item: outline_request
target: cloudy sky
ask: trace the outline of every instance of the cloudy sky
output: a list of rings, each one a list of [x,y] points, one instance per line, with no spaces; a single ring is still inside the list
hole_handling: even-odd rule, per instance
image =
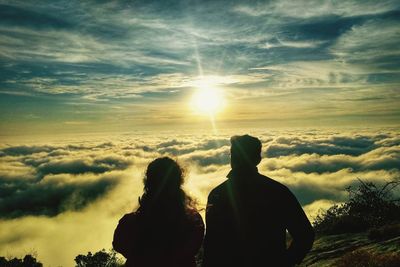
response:
[[[166,155],[176,158],[186,169],[186,190],[199,201],[199,208],[204,208],[208,193],[224,179],[229,170],[229,136],[248,133],[261,138],[263,145],[263,159],[259,166],[260,172],[287,185],[297,197],[311,220],[322,209],[346,200],[345,187],[357,184],[357,178],[380,184],[400,177],[400,74],[400,1],[290,1],[36,1],[0,1],[0,256],[22,256],[33,251],[46,266],[72,266],[75,255],[111,247],[112,234],[120,216],[135,209],[138,197],[142,192],[142,180],[147,164],[157,157]]]
[[[400,117],[399,108],[400,5],[398,1],[289,1],[190,1],[0,1],[0,126],[3,134],[62,132],[113,131],[176,127],[195,128],[208,119],[193,111],[190,99],[198,88],[196,81],[205,80],[222,92],[225,104],[214,120],[228,126],[241,124],[277,126],[298,125],[336,125],[391,124],[398,123]]]

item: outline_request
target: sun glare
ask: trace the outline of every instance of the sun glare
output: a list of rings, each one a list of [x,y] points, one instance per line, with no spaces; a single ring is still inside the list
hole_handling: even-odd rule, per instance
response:
[[[217,88],[217,84],[213,80],[209,79],[201,79],[195,83],[196,90],[192,97],[191,105],[194,110],[198,113],[206,115],[214,115],[220,111],[221,111],[224,105],[224,100],[221,89]]]

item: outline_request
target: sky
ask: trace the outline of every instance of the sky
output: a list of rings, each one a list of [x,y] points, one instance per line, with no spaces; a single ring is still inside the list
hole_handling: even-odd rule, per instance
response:
[[[214,119],[221,125],[228,126],[314,126],[382,124],[387,125],[398,124],[400,116],[399,109],[400,3],[395,1],[194,1],[0,1],[0,127],[2,135],[41,134],[45,133],[110,132],[176,128],[195,129],[207,125],[209,118],[193,110],[190,99],[198,88],[198,81],[207,81],[222,92],[225,103]]]
[[[360,179],[381,185],[388,181],[400,178],[400,5],[399,1],[289,1],[72,1],[0,1],[0,256],[20,257],[33,252],[45,266],[74,266],[73,259],[79,254],[111,248],[112,234],[120,218],[137,207],[137,199],[142,193],[142,182],[147,165],[158,156],[171,156],[185,168],[185,190],[198,201],[203,217],[208,193],[226,178],[229,168],[229,138],[233,135],[248,133],[259,138],[263,145],[261,163],[257,166],[260,172],[286,185],[296,195],[311,222],[320,211],[347,200],[346,187],[358,185]]]

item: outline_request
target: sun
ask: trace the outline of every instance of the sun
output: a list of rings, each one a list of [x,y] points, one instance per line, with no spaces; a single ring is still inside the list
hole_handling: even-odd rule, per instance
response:
[[[222,91],[217,85],[219,85],[212,79],[203,78],[195,82],[196,90],[193,95],[190,104],[193,110],[197,113],[205,115],[209,115],[213,116],[223,109],[225,103]]]
[[[221,97],[219,92],[214,89],[208,88],[199,88],[195,94],[193,95],[192,104],[193,108],[197,111],[201,113],[214,114],[218,112],[221,108],[222,102],[222,97]]]

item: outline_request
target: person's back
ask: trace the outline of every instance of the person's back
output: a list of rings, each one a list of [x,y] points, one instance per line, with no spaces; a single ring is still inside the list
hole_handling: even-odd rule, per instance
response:
[[[234,162],[227,181],[213,189],[209,196],[206,217],[206,235],[204,243],[204,256],[203,267],[218,266],[290,266],[301,261],[312,246],[314,235],[313,230],[299,203],[287,187],[273,180],[258,173],[256,166],[259,161],[255,159],[256,163],[251,166],[238,166]],[[288,230],[293,238],[293,243],[287,249],[286,240],[286,230]],[[245,150],[242,144],[241,149]]]
[[[194,203],[191,199],[181,188],[183,181],[183,174],[179,165],[172,159],[166,157],[164,158],[159,158],[150,163],[147,169],[144,181],[144,192],[141,198],[139,198],[139,206],[136,211],[125,215],[120,221],[114,233],[113,246],[115,250],[123,255],[127,259],[126,266],[147,267],[156,267],[160,266],[177,267],[195,267],[195,257],[202,243],[204,231],[204,225],[201,217],[194,207]]]
[[[204,226],[200,214],[195,210],[187,210],[186,216],[180,219],[171,214],[153,214],[149,215],[141,213],[140,211],[127,214],[120,220],[118,226],[115,231],[113,245],[114,249],[119,252],[128,259],[126,266],[156,267],[160,266],[179,267],[185,266],[190,267],[195,267],[195,256],[200,248],[203,238]]]

